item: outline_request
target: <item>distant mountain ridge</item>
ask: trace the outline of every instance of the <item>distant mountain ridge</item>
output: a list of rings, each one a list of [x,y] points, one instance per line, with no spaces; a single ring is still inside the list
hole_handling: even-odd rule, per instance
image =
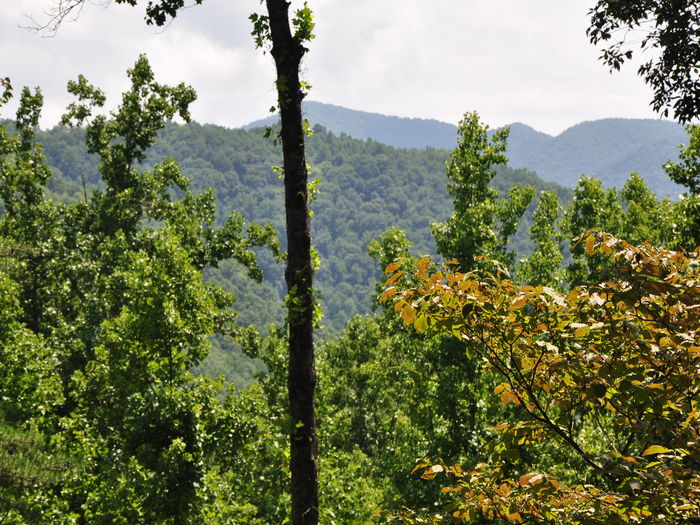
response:
[[[632,171],[638,172],[659,196],[677,196],[684,189],[669,180],[662,167],[667,161],[678,159],[678,145],[688,142],[687,132],[681,125],[669,121],[646,119],[615,119],[611,118],[580,123],[549,139],[534,141],[528,138],[527,144],[521,132],[514,132],[512,127],[509,151],[510,165],[514,167],[528,167],[544,179],[571,187],[576,184],[581,174],[594,176],[602,180],[606,186],[622,187]]]
[[[581,174],[598,177],[607,186],[622,186],[632,171],[638,172],[659,196],[677,196],[683,189],[669,180],[661,167],[666,161],[676,159],[679,145],[687,142],[687,133],[681,125],[670,121],[647,119],[626,119],[610,118],[576,124],[555,137],[538,131],[525,124],[515,123],[508,126],[511,130],[508,145],[509,165],[515,168],[526,168],[534,171],[545,180],[571,187],[575,186]],[[352,137],[364,140],[369,139],[399,148],[426,148],[453,149],[456,144],[458,126],[434,120],[389,116],[344,108],[339,106],[307,100],[304,104],[304,113],[312,125],[319,124],[337,135],[344,133]],[[246,125],[245,129],[273,125],[279,118],[273,115]]]
[[[305,117],[312,125],[319,124],[336,135],[345,133],[354,138],[362,140],[371,139],[398,148],[416,149],[430,147],[441,149],[453,149],[456,143],[457,127],[451,124],[431,119],[406,118],[348,109],[340,106],[312,101],[305,101],[303,108]],[[274,125],[280,119],[276,114],[256,121],[242,127],[246,130]]]

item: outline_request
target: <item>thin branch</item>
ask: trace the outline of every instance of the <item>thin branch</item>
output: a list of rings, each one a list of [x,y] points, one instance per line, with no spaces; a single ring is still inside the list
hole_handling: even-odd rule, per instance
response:
[[[24,16],[29,22],[27,26],[20,25],[19,27],[26,29],[34,33],[38,33],[45,37],[54,37],[64,22],[73,22],[78,19],[86,3],[91,3],[105,8],[110,4],[110,0],[53,0],[53,5],[42,12],[47,17],[45,21],[41,22],[35,19],[33,15],[28,14]]]

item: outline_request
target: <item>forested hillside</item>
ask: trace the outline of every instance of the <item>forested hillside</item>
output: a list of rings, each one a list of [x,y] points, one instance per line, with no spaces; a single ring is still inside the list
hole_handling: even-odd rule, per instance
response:
[[[0,108],[17,97],[16,119],[0,122],[0,519],[1,525],[397,525],[511,524],[592,525],[681,525],[700,521],[700,126],[687,126],[688,144],[668,163],[666,148],[680,137],[667,123],[614,120],[580,124],[553,138],[517,124],[511,136],[511,164],[526,162],[571,183],[572,189],[544,182],[533,171],[508,167],[508,129],[490,130],[475,111],[464,114],[449,149],[400,148],[305,123],[301,104],[311,87],[302,74],[314,35],[314,14],[306,1],[289,13],[290,1],[268,0],[249,16],[254,44],[273,57],[280,128],[234,130],[192,122],[193,86],[162,84],[144,53],[127,72],[130,86],[116,107],[107,104],[107,95],[82,75],[67,83],[71,100],[57,127],[41,133],[42,90],[14,87],[12,78],[0,76]],[[637,72],[653,90],[652,108],[685,124],[700,118],[700,87],[697,18],[700,0],[649,3],[600,0],[590,11],[589,41],[603,45],[601,59],[613,70],[645,48],[655,51]],[[404,123],[436,138],[445,126],[362,114],[346,115],[335,107],[332,126],[348,123],[357,134],[369,117],[378,133],[392,136]],[[185,7],[182,0],[114,1],[144,8],[148,25],[165,26]],[[45,29],[56,31],[63,21],[76,18],[88,0],[57,1]],[[684,189],[681,199],[666,198],[669,187],[659,175],[647,185],[645,161]],[[639,29],[647,33],[640,41],[625,40]],[[577,173],[607,174],[606,182]]]
[[[509,125],[510,130],[508,154],[510,167],[530,169],[542,178],[572,188],[582,174],[599,178],[607,187],[622,186],[630,173],[637,170],[653,191],[661,196],[678,197],[681,187],[671,182],[662,169],[663,163],[678,158],[678,145],[687,143],[687,134],[681,125],[671,121],[644,119],[604,119],[577,124],[555,136],[540,132],[525,124],[515,123]],[[319,124],[338,134],[345,133],[355,138],[370,139],[400,148],[415,148],[430,147],[453,149],[456,143],[457,126],[433,120],[401,118],[347,109],[339,106],[310,101],[304,104],[306,118],[313,124]],[[249,124],[246,128],[269,125],[277,121],[277,117],[272,116]]]
[[[453,208],[446,188],[445,163],[449,151],[432,149],[415,150],[398,149],[370,140],[363,141],[344,135],[339,137],[319,127],[308,143],[312,177],[320,180],[318,196],[312,205],[315,215],[312,223],[314,244],[321,258],[321,265],[316,275],[325,315],[323,324],[332,329],[340,329],[353,314],[369,312],[371,292],[379,275],[379,267],[366,253],[367,245],[392,225],[407,232],[417,254],[436,253],[429,226],[432,220],[446,220]],[[169,156],[177,161],[197,192],[212,188],[219,202],[219,217],[224,217],[232,210],[239,210],[248,220],[260,223],[270,222],[282,232],[284,223],[281,207],[282,191],[272,167],[280,164],[279,153],[272,141],[264,138],[262,129],[246,131],[192,123],[187,125],[170,124],[161,134],[149,153],[146,165],[150,166]],[[99,181],[96,161],[85,153],[81,130],[58,127],[39,134],[49,164],[56,171],[49,188],[66,200],[83,199],[82,176],[90,187]],[[241,290],[241,321],[263,323],[282,320],[282,310],[278,300],[282,293],[282,266],[263,254],[263,266],[267,276],[266,292]],[[494,183],[504,193],[514,183],[534,185],[538,191],[549,187],[557,190],[563,203],[571,196],[570,190],[544,182],[532,172],[501,167]],[[228,262],[210,271],[213,280],[225,282],[235,278],[238,270]],[[527,230],[513,241],[523,251],[527,243]]]
[[[676,160],[678,156],[678,146],[688,142],[687,133],[681,125],[670,121],[634,119],[605,119],[581,123],[569,128],[557,136],[545,141],[529,138],[527,147],[511,149],[510,166],[527,167],[535,171],[546,180],[555,180],[566,186],[574,186],[582,174],[599,178],[607,186],[621,187],[631,172],[636,171],[643,177],[651,189],[660,196],[671,196],[676,199],[683,189],[669,180],[662,167],[668,160]],[[513,134],[512,144],[518,135]]]

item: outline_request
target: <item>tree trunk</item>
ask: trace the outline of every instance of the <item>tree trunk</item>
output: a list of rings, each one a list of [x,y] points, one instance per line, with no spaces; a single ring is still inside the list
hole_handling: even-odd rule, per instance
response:
[[[291,492],[293,525],[316,525],[318,520],[317,443],[314,392],[316,380],[313,343],[313,301],[310,224],[303,122],[301,104],[304,95],[299,84],[299,65],[306,50],[291,32],[288,14],[289,3],[285,0],[266,0],[272,43],[272,55],[276,63],[278,102],[280,112],[285,192],[286,227],[288,244],[288,256],[285,276],[288,288],[289,362],[288,378],[289,412],[291,419]]]

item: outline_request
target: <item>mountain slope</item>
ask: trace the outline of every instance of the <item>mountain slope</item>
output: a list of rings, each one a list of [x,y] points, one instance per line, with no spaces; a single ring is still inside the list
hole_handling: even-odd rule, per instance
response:
[[[435,120],[397,117],[349,109],[334,105],[311,101],[304,101],[304,117],[313,125],[318,124],[337,135],[344,133],[361,140],[370,139],[398,148],[420,148],[431,147],[441,149],[454,149],[456,144],[457,126]],[[244,126],[246,130],[274,125],[280,119],[275,114]]]
[[[358,140],[345,135],[339,137],[321,128],[308,140],[308,160],[312,168],[311,178],[320,177],[320,193],[312,205],[315,214],[312,224],[313,242],[321,257],[321,266],[316,275],[317,288],[324,297],[325,323],[332,328],[341,328],[350,316],[369,311],[371,293],[380,274],[378,266],[366,253],[366,246],[392,225],[404,229],[413,242],[417,253],[435,253],[429,222],[436,220],[444,221],[452,211],[452,201],[446,190],[447,181],[444,166],[449,151],[433,149],[398,149],[373,141]],[[213,187],[222,218],[233,210],[241,211],[246,219],[261,223],[270,222],[278,228],[283,239],[284,218],[282,185],[270,167],[281,164],[279,150],[257,130],[245,131],[193,123],[188,125],[169,125],[149,153],[146,168],[168,156],[177,161],[197,192]],[[56,172],[50,190],[66,199],[82,198],[82,180],[93,186],[99,183],[95,159],[87,156],[81,143],[81,129],[56,128],[39,135],[49,162]],[[280,307],[268,307],[255,295],[255,287],[248,283],[236,288],[239,276],[235,268],[225,267],[211,272],[212,280],[225,280],[241,299],[242,321],[261,324],[280,319]],[[554,186],[564,201],[571,195],[569,190],[547,184],[529,171],[503,168],[493,182],[504,193],[513,182],[535,185],[538,190]],[[282,267],[263,254],[266,275],[276,291],[261,288],[261,295],[278,299],[283,292]]]
[[[681,125],[668,121],[636,119],[605,119],[578,124],[547,141],[534,141],[528,138],[530,146],[525,148],[519,142],[519,137],[513,136],[510,142],[518,148],[509,148],[510,166],[530,168],[546,180],[554,180],[563,185],[574,187],[581,173],[601,179],[607,186],[622,186],[630,173],[635,170],[644,178],[652,189],[659,195],[674,195],[681,192],[681,188],[670,181],[663,171],[661,166],[669,160],[677,158],[677,146],[687,141],[687,134]]]
[[[682,126],[670,121],[646,119],[605,119],[578,124],[553,137],[521,123],[512,123],[508,146],[508,155],[511,167],[532,169],[543,179],[571,187],[575,186],[581,173],[600,178],[606,186],[621,186],[632,171],[637,171],[657,194],[675,196],[683,190],[669,180],[662,169],[664,162],[677,159],[677,146],[687,141],[687,135]],[[305,103],[305,114],[312,124],[319,124],[337,134],[345,133],[361,140],[369,138],[399,148],[415,148],[428,147],[453,149],[456,143],[457,126],[432,120],[402,118],[346,109],[339,106],[310,101]],[[247,125],[246,129],[274,124],[278,117],[273,116]]]

